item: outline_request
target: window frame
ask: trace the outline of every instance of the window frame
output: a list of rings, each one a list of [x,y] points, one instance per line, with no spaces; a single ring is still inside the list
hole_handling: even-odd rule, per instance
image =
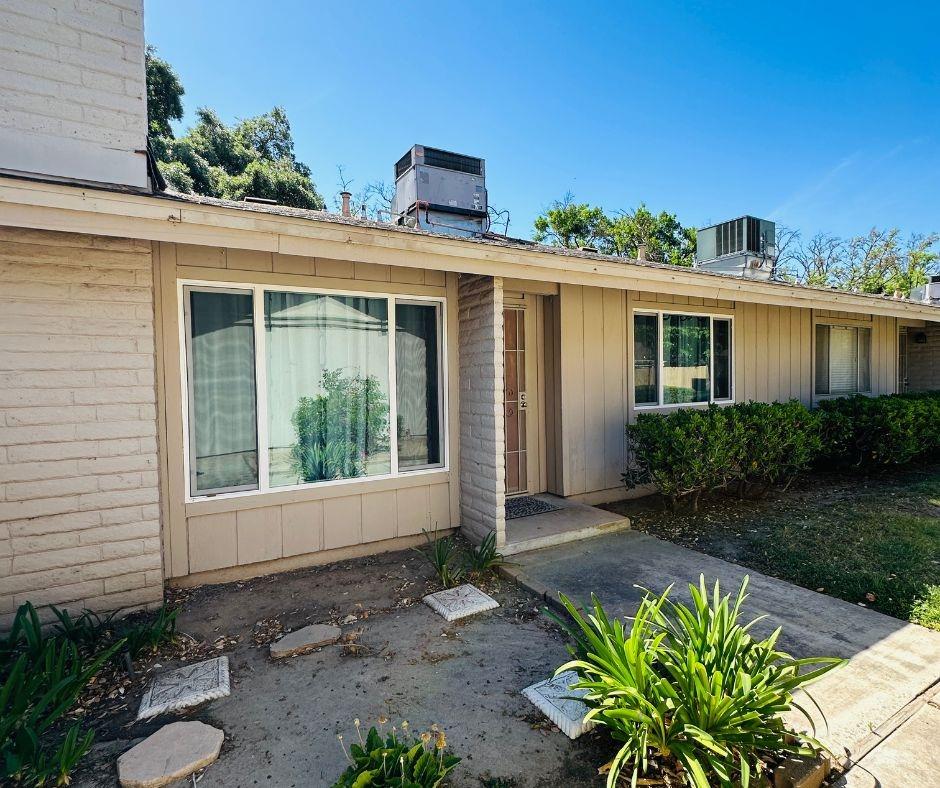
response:
[[[706,407],[711,404],[727,405],[735,403],[735,355],[737,339],[735,333],[734,314],[717,313],[678,309],[660,309],[641,307],[632,309],[630,324],[631,339],[630,348],[630,399],[635,411],[651,411],[689,407]],[[663,404],[663,391],[664,387],[663,318],[665,314],[705,318],[709,319],[709,401]],[[656,351],[657,359],[657,403],[635,403],[635,362],[632,339],[635,328],[634,315],[656,315],[657,335]],[[714,323],[717,319],[729,322],[731,350],[729,357],[729,398],[714,399]]]
[[[816,320],[813,325],[812,346],[812,373],[813,395],[814,400],[821,400],[857,396],[870,396],[874,395],[873,362],[874,332],[873,325],[847,322],[839,322],[827,320]],[[832,357],[831,332],[833,328],[854,330],[856,332],[855,341],[857,351],[856,368],[856,391],[831,393],[831,379]],[[826,352],[829,366],[829,392],[825,393],[817,391],[817,364],[818,330],[821,325],[829,328],[829,347]],[[862,331],[868,331],[868,375],[869,385],[866,391],[862,389],[860,383],[862,375],[860,345]]]
[[[425,474],[434,474],[450,471],[450,456],[447,298],[443,296],[323,287],[186,279],[178,279],[177,284],[183,452],[183,465],[186,503],[273,494],[285,492],[361,484]],[[302,293],[381,299],[387,300],[388,314],[390,472],[346,479],[335,479],[289,485],[271,486],[270,481],[268,422],[267,353],[264,312],[266,291]],[[249,489],[224,488],[223,492],[194,492],[191,465],[192,438],[191,413],[191,358],[189,350],[190,321],[186,302],[188,292],[193,291],[252,293],[255,364],[256,435],[258,446],[258,485]],[[441,435],[441,463],[405,469],[398,468],[397,399],[396,318],[395,308],[398,302],[437,305],[439,346],[438,357],[440,431]]]

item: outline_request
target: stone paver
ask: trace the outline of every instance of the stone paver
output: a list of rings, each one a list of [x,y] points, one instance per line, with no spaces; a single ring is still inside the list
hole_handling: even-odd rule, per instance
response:
[[[214,762],[218,757],[224,738],[223,731],[197,721],[182,721],[166,725],[119,757],[117,764],[119,781],[123,788],[158,788],[176,780],[182,779]]]
[[[425,596],[422,601],[448,621],[453,621],[499,607],[498,603],[488,595],[471,584],[465,584]]]
[[[569,670],[547,680],[536,683],[524,689],[523,694],[569,738],[575,739],[595,726],[593,721],[585,722],[584,717],[589,710],[586,704],[578,699],[586,694],[588,690],[578,689],[571,689],[570,685],[579,681],[575,671]]]
[[[224,697],[230,695],[230,687],[228,657],[222,656],[167,672],[156,677],[142,698],[137,720],[148,719],[168,711],[176,711],[192,707],[209,700]]]
[[[343,634],[341,628],[335,625],[323,624],[313,624],[289,633],[270,645],[270,654],[272,658],[277,659],[284,658],[305,653],[320,647],[335,644]]]

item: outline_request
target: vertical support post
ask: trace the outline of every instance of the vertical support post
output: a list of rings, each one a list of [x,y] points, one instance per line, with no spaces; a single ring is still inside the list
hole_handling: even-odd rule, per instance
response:
[[[472,541],[478,543],[490,532],[496,532],[497,547],[505,544],[505,433],[503,407],[504,363],[503,280],[497,277],[461,274],[458,283],[459,419],[460,429],[460,507],[462,532]]]

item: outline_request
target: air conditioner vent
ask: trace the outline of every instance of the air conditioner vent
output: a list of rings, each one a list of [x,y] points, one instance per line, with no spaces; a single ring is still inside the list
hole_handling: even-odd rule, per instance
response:
[[[431,148],[424,147],[424,161],[426,165],[479,176],[483,174],[481,159]]]

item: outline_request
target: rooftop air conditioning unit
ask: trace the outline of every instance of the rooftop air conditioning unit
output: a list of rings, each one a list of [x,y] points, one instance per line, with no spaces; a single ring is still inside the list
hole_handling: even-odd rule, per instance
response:
[[[940,305],[940,275],[930,275],[928,283],[916,288],[912,288],[910,296],[911,300],[937,305]]]
[[[768,279],[773,277],[777,254],[774,222],[749,216],[745,216],[698,230],[695,267],[700,269],[740,275],[747,278]]]
[[[486,232],[488,221],[487,192],[485,186],[485,163],[482,159],[415,144],[395,165],[395,179],[396,189],[391,208],[393,220],[400,224],[440,233],[461,236],[478,236]]]

